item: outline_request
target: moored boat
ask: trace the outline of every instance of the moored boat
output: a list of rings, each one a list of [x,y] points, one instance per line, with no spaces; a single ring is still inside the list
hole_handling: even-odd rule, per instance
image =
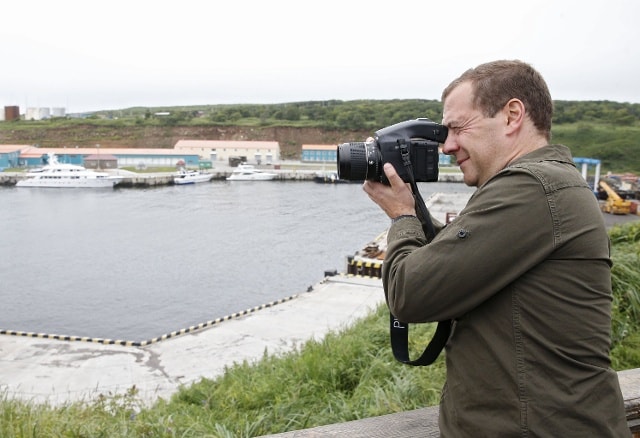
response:
[[[17,187],[69,188],[112,188],[123,180],[123,177],[118,175],[112,175],[106,172],[100,172],[89,169],[79,165],[64,163],[59,163],[55,155],[49,154],[48,163],[41,168],[32,170],[27,173],[26,177],[16,183]]]
[[[272,180],[276,178],[277,174],[275,173],[266,172],[256,168],[252,165],[242,163],[238,165],[232,172],[232,174],[226,178],[226,180],[233,181],[261,181]]]
[[[194,170],[181,169],[173,178],[174,184],[179,185],[193,184],[203,182],[209,182],[213,178],[212,174],[202,172]]]

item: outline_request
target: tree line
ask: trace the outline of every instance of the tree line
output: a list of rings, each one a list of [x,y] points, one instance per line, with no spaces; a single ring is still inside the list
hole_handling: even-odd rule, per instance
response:
[[[439,122],[442,117],[442,103],[436,100],[406,99],[404,100],[361,100],[345,101],[335,100],[298,102],[274,104],[243,104],[215,105],[194,107],[146,108],[143,115],[146,120],[157,120],[162,124],[175,124],[188,123],[196,119],[217,124],[240,124],[249,122],[257,125],[272,126],[279,123],[291,126],[313,126],[326,129],[355,130],[375,130],[402,121],[418,117],[426,117]],[[553,124],[561,124],[585,122],[607,123],[616,126],[634,126],[640,119],[640,104],[605,101],[559,101],[554,101]],[[128,114],[136,116],[135,109],[129,109]]]
[[[330,100],[261,105],[257,104],[220,105],[175,109],[167,108],[163,110],[174,115],[176,124],[189,123],[209,123],[221,125],[315,127],[329,130],[362,131],[374,132],[379,129],[406,120],[424,116],[437,122],[442,119],[442,103],[437,100],[360,100],[348,101]],[[602,159],[603,171],[640,173],[640,104],[608,101],[566,101],[556,100],[554,104],[552,142],[568,145],[574,156]],[[153,120],[152,113],[147,109],[146,117]],[[174,123],[165,121],[155,120],[159,123]]]

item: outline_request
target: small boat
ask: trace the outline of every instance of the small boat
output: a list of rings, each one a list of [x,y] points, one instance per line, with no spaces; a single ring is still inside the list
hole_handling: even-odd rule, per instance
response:
[[[277,174],[263,171],[256,168],[252,165],[242,163],[238,165],[233,171],[231,175],[226,178],[226,180],[231,181],[259,181],[272,180],[276,178]]]
[[[179,185],[193,184],[203,182],[209,182],[213,178],[212,174],[202,172],[194,170],[181,169],[173,178],[174,184]]]
[[[16,183],[17,187],[71,188],[112,188],[123,180],[123,176],[113,175],[106,172],[98,172],[79,165],[64,163],[59,163],[55,155],[48,154],[48,164],[40,168],[29,171],[26,178],[21,180]]]

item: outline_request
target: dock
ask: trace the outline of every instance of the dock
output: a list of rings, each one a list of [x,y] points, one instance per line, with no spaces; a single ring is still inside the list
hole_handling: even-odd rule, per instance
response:
[[[111,169],[106,171],[115,175],[123,176],[123,180],[115,187],[119,188],[143,188],[172,185],[175,172],[133,172],[121,169]],[[299,165],[289,165],[276,168],[273,166],[260,166],[261,169],[276,173],[276,177],[273,181],[313,181],[318,172],[321,171],[317,164],[308,164],[302,163]],[[14,186],[17,182],[26,177],[26,172],[0,172],[0,186]],[[222,166],[203,171],[213,176],[211,181],[224,181],[227,177],[231,175],[233,168],[228,166]],[[439,178],[439,182],[462,182],[462,172],[441,172]]]

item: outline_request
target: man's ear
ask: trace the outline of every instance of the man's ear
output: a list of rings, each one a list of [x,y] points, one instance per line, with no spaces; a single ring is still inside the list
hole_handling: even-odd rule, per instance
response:
[[[505,105],[503,109],[504,115],[506,118],[506,126],[508,131],[512,132],[520,128],[524,122],[526,114],[525,107],[522,101],[518,99],[514,98],[508,101]]]

